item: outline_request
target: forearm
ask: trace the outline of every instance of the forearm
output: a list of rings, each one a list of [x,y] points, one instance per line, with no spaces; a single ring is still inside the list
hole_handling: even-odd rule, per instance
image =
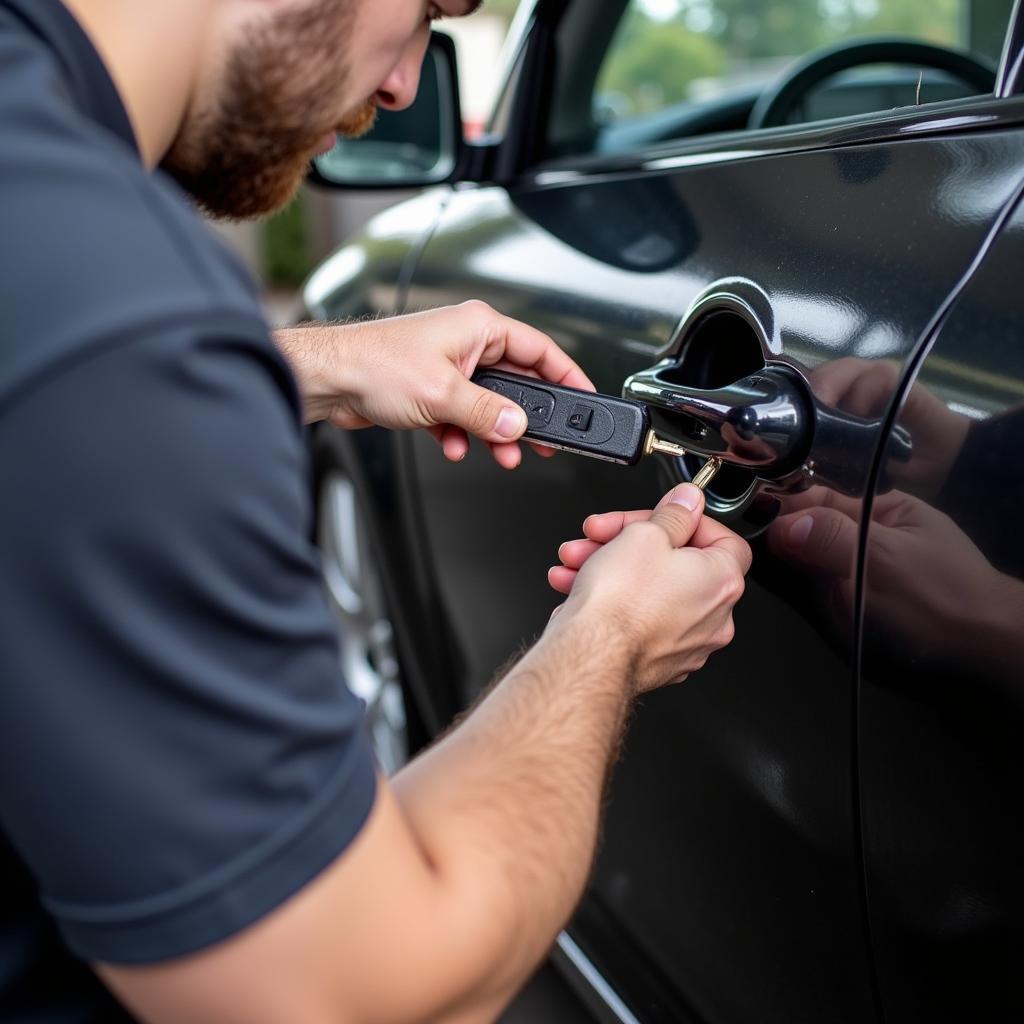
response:
[[[305,423],[311,423],[326,419],[339,398],[339,381],[335,375],[328,377],[327,370],[338,363],[337,351],[352,341],[360,325],[313,322],[299,327],[278,330],[274,334],[275,343],[287,361],[297,384],[302,400]]]
[[[471,920],[483,927],[473,943],[489,943],[488,970],[481,978],[484,998],[510,993],[524,982],[571,913],[584,888],[593,856],[606,777],[619,745],[630,701],[629,660],[607,631],[565,616],[566,621],[555,625],[458,728],[397,776],[393,788],[427,859],[454,893],[473,908]]]

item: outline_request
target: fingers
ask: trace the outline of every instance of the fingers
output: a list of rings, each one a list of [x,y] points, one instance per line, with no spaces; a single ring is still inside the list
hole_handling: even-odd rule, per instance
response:
[[[827,404],[838,405],[841,399],[856,379],[864,374],[870,365],[869,361],[856,357],[847,357],[828,361],[812,371],[809,376],[815,396]]]
[[[522,458],[522,453],[518,444],[495,444],[491,443],[489,447],[496,462],[503,468],[509,470],[514,470],[521,464]]]
[[[462,461],[468,452],[468,440],[465,436],[465,432],[446,424],[435,424],[426,428],[427,432],[440,446],[444,455],[449,461],[456,462]]]
[[[470,446],[469,438],[463,429],[447,424],[437,424],[427,428],[427,432],[439,443],[446,459],[457,464],[467,458]],[[521,462],[521,453],[518,444],[489,445],[496,460],[504,469],[515,469]],[[549,458],[557,454],[555,450],[548,447],[530,442],[531,449],[541,458]]]
[[[881,416],[888,407],[899,384],[901,373],[895,364],[887,360],[873,362],[869,370],[854,381],[841,400],[841,408],[858,416],[869,418]]]
[[[840,578],[847,578],[854,574],[858,542],[858,523],[837,509],[820,507],[783,516],[775,521],[768,532],[768,544],[776,554],[809,570]]]
[[[546,334],[514,319],[495,313],[495,319],[479,364],[491,366],[503,361],[508,369],[518,372],[532,372],[548,381],[591,391],[596,389],[580,367]]]
[[[583,528],[586,537],[601,544],[607,543],[619,535],[625,527],[635,522],[649,521],[654,510],[644,509],[621,512],[617,511],[592,515],[584,521]],[[703,511],[703,495],[690,485],[686,484],[670,491],[659,501],[659,507],[672,501],[677,489],[684,488],[688,491],[693,490],[700,494],[701,512]]]
[[[721,523],[705,516],[699,522],[690,541],[690,546],[696,549],[724,551],[737,564],[744,575],[749,572],[752,562],[752,552],[748,543],[737,534]]]
[[[465,431],[460,428],[450,425],[444,425],[441,429],[439,438],[445,458],[453,462],[460,462],[468,455],[469,447],[469,441]]]
[[[819,400],[857,415],[868,417],[878,415],[891,396],[899,380],[899,370],[894,363],[886,360],[870,360],[854,357],[847,357],[825,363],[813,371],[810,375],[814,393]]]
[[[586,537],[601,544],[607,543],[620,534],[624,528],[634,522],[646,521],[650,519],[653,510],[647,509],[625,512],[611,512],[592,515],[584,521],[583,530]]]
[[[470,446],[469,438],[463,429],[445,424],[439,424],[427,428],[427,432],[439,443],[446,459],[456,463],[461,462],[467,457]],[[495,459],[504,469],[516,469],[521,463],[522,455],[518,444],[512,444],[488,445]],[[530,443],[531,449],[541,458],[549,458],[558,453],[545,446]]]
[[[661,517],[661,523],[671,519],[670,538],[676,547],[689,543],[691,547],[717,549],[728,555],[744,575],[749,571],[752,558],[751,549],[745,541],[725,526],[702,515],[702,494],[691,485],[684,483],[664,496],[656,510],[637,510],[626,512],[612,512],[590,516],[584,523],[585,538],[564,542],[557,551],[561,564],[549,570],[548,579],[553,588],[562,593],[569,594],[577,572],[597,551],[620,535],[627,526]],[[688,508],[696,492],[697,508],[692,511]]]
[[[698,488],[687,482],[676,486],[663,497],[650,517],[649,522],[657,526],[667,534],[670,544],[675,548],[683,547],[688,543],[702,518],[704,506],[704,495]]]
[[[847,496],[822,486],[816,486],[791,495],[785,495],[781,497],[782,514],[818,508],[826,508],[835,509],[853,519],[859,520],[863,506],[862,499]]]
[[[475,384],[458,372],[453,370],[441,415],[436,415],[436,419],[460,428],[478,438],[497,444],[515,442],[527,428],[527,414],[514,402]]]
[[[578,539],[563,543],[558,550],[558,556],[561,563],[568,568],[578,570],[591,555],[601,548],[603,544],[587,539]]]
[[[548,580],[549,584],[555,591],[565,595],[570,594],[577,575],[577,570],[571,569],[564,566],[553,566],[548,571]]]

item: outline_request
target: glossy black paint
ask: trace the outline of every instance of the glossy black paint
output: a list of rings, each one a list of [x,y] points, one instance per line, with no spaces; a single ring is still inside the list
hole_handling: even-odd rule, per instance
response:
[[[1008,742],[1020,722],[1019,547],[1008,530],[1022,499],[1016,408],[1024,398],[1020,222],[1001,235],[993,229],[1017,192],[1024,166],[1022,102],[989,100],[848,123],[665,148],[653,155],[537,167],[511,187],[466,187],[417,199],[421,233],[396,250],[379,224],[357,248],[366,266],[347,282],[322,270],[318,306],[332,317],[364,304],[387,308],[373,250],[404,253],[394,302],[401,309],[479,298],[550,333],[579,360],[601,390],[616,394],[629,376],[670,358],[684,387],[719,389],[773,364],[807,382],[812,406],[838,408],[870,425],[875,441],[809,447],[804,463],[824,454],[847,473],[846,497],[822,497],[852,523],[810,561],[781,534],[778,518],[833,490],[770,488],[739,468],[715,481],[708,508],[752,538],[756,562],[737,617],[737,640],[686,685],[651,695],[638,710],[612,788],[603,848],[572,934],[643,1022],[1009,1020],[1008,964],[1021,920],[1011,865],[1021,859],[1014,818],[1020,789]],[[594,511],[647,506],[694,467],[684,459],[623,469],[574,458],[531,459],[509,476],[478,451],[453,468],[426,437],[404,436],[373,453],[377,476],[394,478],[371,493],[387,504],[381,542],[393,574],[392,598],[409,624],[428,613],[443,623],[447,651],[427,648],[421,689],[440,703],[470,701],[519,643],[540,631],[555,600],[544,579],[557,547]],[[940,544],[919,546],[891,566],[886,522],[871,519],[909,493],[945,521]],[[940,425],[951,408],[975,422],[937,497],[922,478],[956,446]],[[710,295],[748,310],[749,319],[724,319],[696,348],[684,328]],[[855,388],[837,403],[830,378],[852,369],[853,380],[871,377],[870,403]],[[904,399],[905,378],[920,366],[919,383],[939,396],[937,406]],[[970,659],[954,662],[946,644],[962,631],[981,638]],[[967,537],[984,562],[959,559],[952,529]]]
[[[891,1022],[1023,1019],[1024,1003],[1018,976],[1024,950],[1024,836],[1019,810],[1023,779],[1018,751],[1024,711],[1024,550],[1020,530],[1024,508],[1024,338],[1021,297],[1008,284],[1007,269],[1024,267],[1024,215],[1019,204],[1008,228],[996,238],[903,386],[897,423],[918,434],[921,451],[907,466],[886,467],[900,490],[875,498],[863,521],[866,537],[860,700],[861,786],[871,931],[886,1019]],[[944,403],[939,415],[921,415],[929,394]]]

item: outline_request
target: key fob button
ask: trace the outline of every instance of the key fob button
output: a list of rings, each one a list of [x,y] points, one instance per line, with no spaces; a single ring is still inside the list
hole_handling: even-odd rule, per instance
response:
[[[481,370],[472,378],[478,384],[510,399],[524,409],[528,418],[527,439],[579,454],[627,465],[634,465],[643,454],[643,442],[649,430],[649,415],[641,403],[574,389],[498,370]]]
[[[595,403],[577,402],[570,409],[569,415],[565,421],[565,431],[568,436],[585,442],[589,445],[599,445],[608,441],[615,432],[615,420],[607,408]],[[581,426],[577,427],[572,420],[579,414]]]
[[[593,410],[581,403],[577,403],[572,409],[568,418],[567,424],[571,429],[582,432],[587,432],[590,428],[593,416]]]
[[[547,390],[537,387],[521,387],[511,396],[515,402],[521,406],[527,414],[529,425],[534,428],[545,425],[550,421],[556,404],[554,395]]]

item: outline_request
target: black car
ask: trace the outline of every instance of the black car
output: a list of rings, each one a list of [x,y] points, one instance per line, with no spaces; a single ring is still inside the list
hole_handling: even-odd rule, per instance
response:
[[[712,453],[728,463],[708,489],[708,510],[749,539],[756,553],[733,644],[684,685],[650,694],[636,712],[612,785],[603,837],[589,892],[557,946],[556,960],[601,1019],[623,1022],[970,1022],[1023,1020],[1019,736],[1024,729],[1024,212],[1024,8],[1007,0],[747,3],[721,0],[536,0],[521,7],[511,30],[503,88],[487,135],[469,144],[461,138],[451,42],[435,38],[416,105],[318,161],[315,178],[337,186],[431,185],[385,213],[317,270],[304,289],[308,316],[334,319],[480,299],[551,334],[604,391],[648,399],[660,431],[693,454],[645,459],[634,469],[563,455],[504,472],[482,451],[453,467],[428,436],[321,428],[314,437],[326,579],[343,624],[347,676],[367,700],[382,759],[392,770],[479,694],[499,665],[541,630],[558,598],[545,583],[558,546],[594,511],[650,507],[673,482],[692,476]],[[734,48],[715,73],[673,84],[664,52],[671,39],[704,53],[684,32],[709,42],[732,34]],[[740,44],[772,29],[778,54],[740,60]],[[917,37],[861,36],[859,28],[911,23],[927,26]],[[638,39],[649,33],[653,88],[646,89]],[[757,402],[776,402],[776,417],[752,414]]]

